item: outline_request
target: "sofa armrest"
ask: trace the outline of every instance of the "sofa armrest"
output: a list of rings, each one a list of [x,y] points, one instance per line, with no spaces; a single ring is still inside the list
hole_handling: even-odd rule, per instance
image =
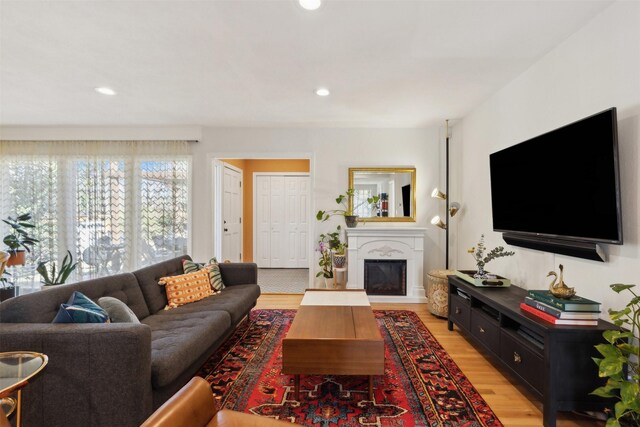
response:
[[[253,263],[220,263],[219,265],[222,278],[225,286],[230,286],[244,284],[257,284],[257,264]]]
[[[103,324],[70,324],[0,323],[0,351],[34,351],[46,354],[49,359],[48,365],[23,391],[24,406],[23,411],[23,425],[72,426],[138,426],[152,411],[151,366],[151,330],[147,325],[127,323]]]

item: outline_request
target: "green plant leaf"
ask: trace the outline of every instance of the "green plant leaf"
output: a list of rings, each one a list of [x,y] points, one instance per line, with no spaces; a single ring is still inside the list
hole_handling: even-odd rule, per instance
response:
[[[627,381],[622,383],[620,389],[620,396],[624,404],[628,407],[632,405],[637,401],[640,390],[639,385],[634,382]]]
[[[616,347],[614,345],[601,343],[595,346],[596,350],[602,355],[605,356],[605,359],[610,358],[617,358],[621,356],[622,354],[620,350]]]
[[[623,367],[623,363],[620,359],[616,358],[606,358],[601,361],[599,368],[599,377],[608,377],[622,372]]]
[[[626,343],[618,344],[617,346],[625,357],[629,357],[631,355],[635,355],[640,354],[640,347],[629,344],[625,342]]]
[[[343,194],[339,195],[336,199],[336,203],[338,204],[341,204],[345,199],[346,198],[345,195],[341,195]]]
[[[598,388],[591,392],[590,395],[593,395],[606,398],[612,398],[617,397],[617,395],[612,393],[609,391],[607,391],[605,387],[598,387]]]
[[[604,427],[621,427],[621,426],[618,420],[614,418],[608,418],[606,422],[606,426]]]
[[[630,307],[626,307],[621,310],[609,310],[609,313],[612,320],[617,320],[631,313],[631,309]]]
[[[618,420],[624,415],[627,410],[627,405],[622,401],[620,401],[615,403],[614,408],[615,416]]]
[[[619,293],[623,291],[624,290],[629,289],[635,287],[635,285],[627,284],[611,284],[610,287],[614,292]]]
[[[608,330],[604,332],[603,331],[603,336],[607,342],[611,344],[615,344],[618,339],[622,338],[632,338],[633,334],[629,332],[625,332],[617,330]]]

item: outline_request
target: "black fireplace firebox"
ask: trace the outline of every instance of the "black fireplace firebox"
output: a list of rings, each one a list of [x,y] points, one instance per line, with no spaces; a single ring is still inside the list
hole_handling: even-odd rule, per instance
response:
[[[364,287],[368,295],[379,295],[402,296],[406,296],[406,260],[376,260],[364,260]]]

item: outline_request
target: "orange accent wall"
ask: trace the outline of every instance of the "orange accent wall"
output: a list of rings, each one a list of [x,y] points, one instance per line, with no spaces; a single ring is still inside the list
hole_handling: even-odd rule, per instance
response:
[[[253,202],[254,198],[253,185],[253,172],[301,172],[308,173],[310,170],[310,164],[308,159],[226,159],[223,161],[243,170],[243,244],[242,253],[244,262],[253,262]]]

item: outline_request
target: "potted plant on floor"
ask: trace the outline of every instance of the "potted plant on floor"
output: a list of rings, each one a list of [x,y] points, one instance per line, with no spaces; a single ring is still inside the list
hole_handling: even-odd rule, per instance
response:
[[[29,252],[34,244],[40,241],[29,235],[29,230],[36,227],[30,222],[32,218],[31,213],[25,213],[14,218],[10,216],[2,221],[10,227],[10,232],[3,239],[3,243],[7,246],[10,257],[6,266],[19,265],[24,265],[25,261],[25,251]]]
[[[640,297],[632,289],[636,285],[612,284],[611,288],[615,293],[628,292],[632,295],[629,303],[621,310],[608,310],[611,319],[621,330],[607,330],[602,334],[607,343],[598,344],[595,348],[604,357],[592,359],[598,366],[600,378],[607,378],[605,385],[594,390],[591,394],[602,397],[615,399],[614,409],[606,423],[606,427],[635,426],[640,425]]]
[[[358,216],[354,214],[354,206],[353,199],[355,191],[352,187],[343,194],[341,194],[335,199],[337,204],[341,205],[344,209],[324,210],[319,210],[316,215],[316,219],[319,221],[327,221],[331,216],[338,215],[344,216],[346,225],[347,227],[352,228],[357,227],[357,220]],[[367,199],[367,203],[371,205],[376,206],[379,200],[379,196],[373,196],[368,198]]]
[[[49,269],[47,269],[46,262],[39,262],[36,270],[43,278],[41,281],[44,286],[52,286],[62,284],[64,284],[70,275],[75,269],[77,265],[77,262],[73,262],[73,257],[70,251],[68,251],[61,263],[59,270],[56,272],[56,263],[52,262]]]
[[[316,249],[320,254],[318,264],[321,269],[316,275],[316,277],[324,277],[325,286],[328,288],[332,286],[333,273],[331,255],[330,249],[328,243],[324,241],[322,236],[318,242],[318,246]]]
[[[0,302],[15,296],[15,286],[8,281],[9,274],[6,270],[6,266],[8,261],[10,257],[9,253],[4,251],[0,251]]]

